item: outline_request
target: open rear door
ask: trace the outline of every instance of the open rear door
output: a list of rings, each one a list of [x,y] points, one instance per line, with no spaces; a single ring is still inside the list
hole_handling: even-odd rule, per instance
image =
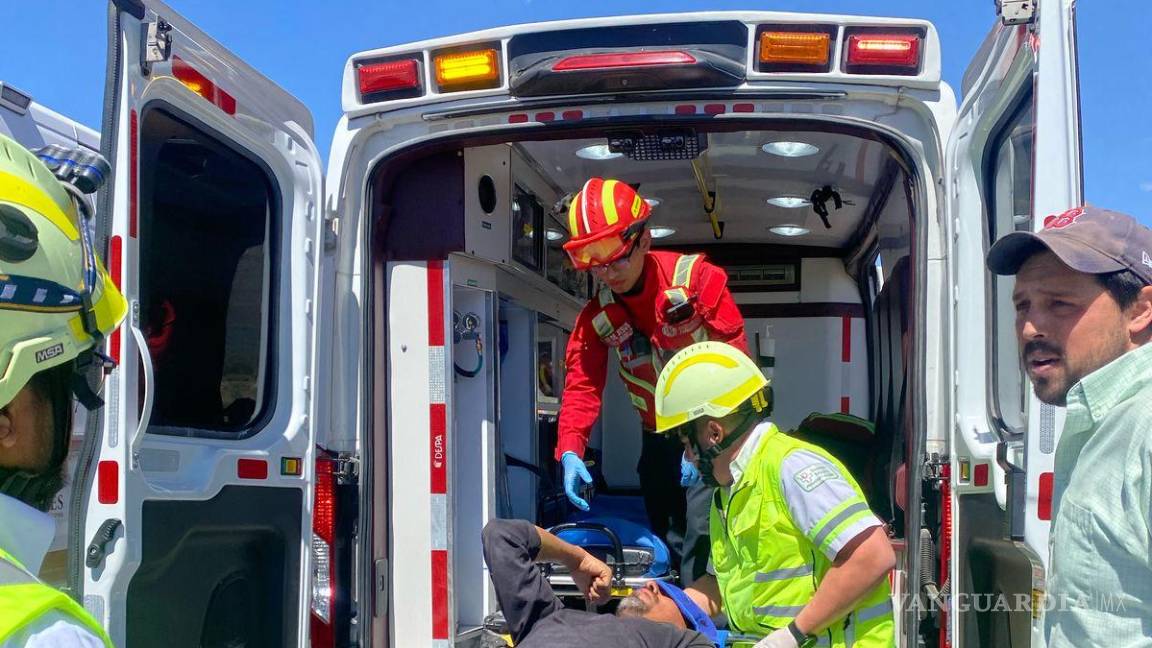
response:
[[[84,602],[120,646],[297,646],[308,641],[312,529],[313,419],[311,412],[315,286],[321,249],[322,168],[313,140],[311,115],[301,103],[158,1],[115,0],[109,6],[110,32],[102,148],[116,170],[100,215],[112,274],[130,302],[130,317],[109,341],[109,353],[120,363],[106,383],[104,415],[84,462],[90,468],[72,543],[84,552],[72,570]]]
[[[1000,17],[964,76],[962,104],[949,145],[945,187],[948,193],[951,271],[955,303],[953,363],[955,410],[952,477],[957,506],[957,538],[952,544],[952,592],[1005,595],[1011,608],[1043,591],[1051,508],[1053,453],[1063,421],[1063,410],[1039,403],[1020,364],[1015,335],[1015,314],[1011,298],[1015,278],[992,276],[983,265],[990,242],[1014,230],[1040,230],[1045,217],[1082,203],[1082,191],[1074,0],[1041,0],[1037,2],[998,1]],[[1021,611],[989,611],[1005,618],[970,619],[951,628],[960,632],[956,645],[1039,645],[1039,615]],[[993,523],[989,515],[1002,515],[1008,524]]]

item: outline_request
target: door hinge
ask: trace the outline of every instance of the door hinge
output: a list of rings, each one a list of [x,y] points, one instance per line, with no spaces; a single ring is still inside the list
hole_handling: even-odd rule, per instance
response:
[[[358,482],[359,470],[359,462],[353,455],[339,455],[334,460],[333,473],[336,479],[336,483],[340,485],[356,485]]]
[[[1036,0],[997,0],[997,13],[1005,25],[1016,25],[1032,23],[1035,20]]]
[[[926,456],[923,463],[922,476],[922,480],[933,482],[942,482],[944,479],[943,474],[945,466],[949,465],[950,459],[949,455],[944,455],[932,452]]]
[[[339,217],[334,214],[325,219],[323,229],[323,245],[325,251],[331,251],[337,248],[339,233],[339,227],[340,221]]]
[[[168,60],[171,52],[171,26],[161,19],[155,21],[143,23],[143,38],[140,63],[142,73],[146,76],[151,74],[151,64]]]

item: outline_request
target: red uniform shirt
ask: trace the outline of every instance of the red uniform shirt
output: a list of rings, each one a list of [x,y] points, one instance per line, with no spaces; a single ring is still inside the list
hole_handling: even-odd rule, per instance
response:
[[[578,317],[566,351],[566,375],[558,426],[558,439],[555,455],[557,461],[564,452],[570,451],[582,457],[592,428],[601,412],[602,394],[607,378],[608,357],[612,350],[599,336],[591,320],[602,309],[595,299],[586,304]],[[725,342],[747,352],[743,318],[727,287],[727,275],[722,269],[701,259],[693,272],[693,293],[697,296],[696,307],[712,340]],[[672,287],[668,278],[661,273],[653,257],[668,254],[670,268],[679,254],[670,252],[648,252],[638,289],[629,294],[613,294],[614,299],[628,312],[631,324],[639,334],[652,340],[657,324],[656,302],[662,291]],[[655,429],[655,406],[650,397],[645,411],[639,410],[644,428]]]

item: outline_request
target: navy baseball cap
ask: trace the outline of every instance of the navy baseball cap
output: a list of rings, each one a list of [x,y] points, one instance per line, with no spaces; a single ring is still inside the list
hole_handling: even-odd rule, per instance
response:
[[[1071,269],[1090,274],[1102,274],[1130,270],[1146,284],[1152,285],[1152,230],[1142,225],[1129,215],[1088,205],[1045,218],[1043,229],[1037,232],[1013,232],[1002,237],[991,246],[986,259],[987,267],[998,275],[1014,275],[1028,258],[1042,250],[1049,250]]]

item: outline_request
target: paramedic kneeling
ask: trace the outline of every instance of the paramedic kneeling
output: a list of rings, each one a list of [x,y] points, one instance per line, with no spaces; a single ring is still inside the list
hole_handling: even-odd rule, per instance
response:
[[[14,141],[0,135],[0,647],[94,648],[113,645],[101,627],[76,601],[35,577],[54,536],[54,522],[46,513],[63,484],[63,472],[72,430],[73,393],[89,408],[100,405],[86,379],[86,368],[95,362],[94,349],[126,313],[126,303],[95,258],[76,201],[42,162]]]
[[[644,429],[638,469],[639,481],[651,530],[666,541],[685,584],[704,574],[708,556],[707,519],[711,489],[701,486],[690,463],[682,461],[682,447],[676,440],[655,434],[653,387],[662,364],[677,350],[700,340],[720,340],[745,349],[744,321],[727,288],[727,274],[700,256],[650,250],[651,236],[646,227],[650,206],[628,185],[620,181],[591,178],[572,200],[568,215],[571,240],[563,245],[576,269],[589,271],[602,283],[600,292],[580,313],[566,350],[567,375],[561,403],[556,458],[562,464],[565,491],[572,504],[585,511],[590,507],[577,493],[578,481],[592,482],[582,460],[589,434],[600,413],[610,349],[614,349],[619,359],[619,372]]]
[[[717,484],[710,520],[715,577],[700,578],[688,592],[711,616],[723,611],[736,631],[764,636],[757,648],[792,648],[810,645],[885,647],[895,642],[888,576],[896,561],[883,526],[871,512],[857,484],[840,463],[822,449],[780,433],[766,418],[769,411],[767,382],[760,369],[743,352],[718,342],[703,342],[680,351],[666,364],[655,387],[658,430],[682,434],[705,479]]]
[[[666,600],[643,618],[630,618],[566,609],[555,595],[536,562],[557,562],[565,565],[586,597],[594,603],[603,603],[609,598],[612,574],[607,565],[581,548],[566,542],[527,521],[498,519],[488,522],[482,533],[483,553],[500,607],[516,648],[585,648],[591,646],[608,646],[626,648],[713,648],[713,643],[702,634],[688,629],[674,604]]]

